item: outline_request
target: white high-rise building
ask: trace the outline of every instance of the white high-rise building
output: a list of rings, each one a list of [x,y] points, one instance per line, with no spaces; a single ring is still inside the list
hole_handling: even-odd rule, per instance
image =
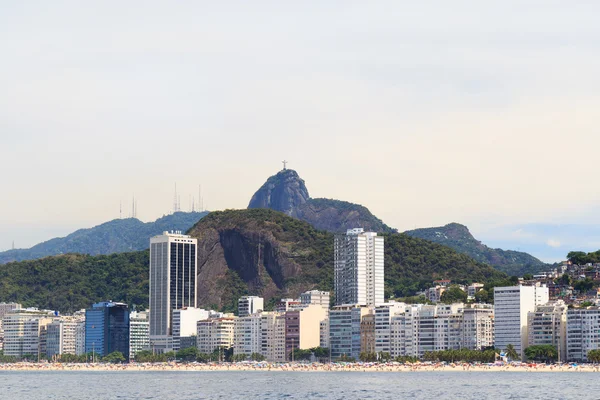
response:
[[[196,283],[197,271],[197,240],[180,232],[164,232],[163,235],[156,236],[150,239],[150,262],[149,291],[150,314],[149,318],[150,340],[153,351],[162,352],[172,350],[172,310],[188,307],[196,307],[197,301],[197,287]]]
[[[221,348],[229,348],[233,346],[234,340],[234,333],[235,321],[237,317],[226,317],[197,321],[197,347],[199,352],[210,354],[215,350]]]
[[[391,318],[397,313],[404,311],[406,305],[404,303],[394,302],[389,302],[376,307],[374,311],[375,327],[375,342],[374,349],[376,353],[384,352],[391,353],[390,342],[390,338]]]
[[[84,316],[74,317],[62,317],[54,321],[47,325],[46,338],[46,356],[49,357],[59,356],[65,354],[77,355],[77,331],[78,323],[84,320]]]
[[[325,307],[329,308],[330,302],[330,293],[326,291],[311,290],[300,294],[300,301],[303,306],[305,305],[316,304]]]
[[[254,353],[261,353],[262,349],[262,313],[256,313],[238,318],[234,321],[234,355],[243,354],[248,357]]]
[[[261,315],[261,354],[270,362],[286,362],[286,323],[285,312],[263,312]]]
[[[238,299],[238,317],[244,317],[256,313],[260,311],[263,311],[264,307],[264,299],[260,297],[254,296],[244,296]]]
[[[329,317],[329,342],[331,358],[334,362],[343,356],[351,357],[358,361],[361,350],[361,337],[360,333],[362,317],[368,313],[369,308],[357,305],[343,305],[341,306],[336,306],[330,310]]]
[[[77,322],[76,333],[76,355],[81,355],[85,354],[85,318],[85,313],[84,311],[83,318]]]
[[[528,346],[539,345],[550,345],[556,348],[559,356],[558,360],[562,362],[566,361],[566,330],[567,306],[563,301],[559,301],[553,304],[541,305],[536,306],[535,311],[528,313]]]
[[[589,307],[587,308],[568,309],[567,314],[567,345],[567,361],[588,362],[587,356],[589,351],[600,349],[600,307]]]
[[[493,306],[489,304],[474,304],[467,308],[463,309],[463,320],[462,343],[462,347],[471,350],[481,350],[484,348],[494,346],[494,321]]]
[[[141,351],[150,349],[149,332],[149,316],[147,312],[137,312],[135,311],[130,313],[129,317],[130,319],[129,348],[129,355],[130,359],[134,359],[136,354]]]
[[[334,238],[334,277],[335,305],[356,304],[373,307],[384,303],[384,239],[375,232],[364,232],[362,228],[355,228],[347,231],[346,235],[339,235]]]
[[[209,319],[210,315],[210,311],[192,307],[185,307],[187,308],[173,310],[172,320],[173,348],[174,351],[179,351],[182,347],[181,342],[182,338],[189,338],[197,335],[197,322],[203,320]]]
[[[55,318],[53,312],[43,311],[32,308],[30,309],[18,309],[5,315],[3,319],[4,339],[4,354],[8,356],[13,356],[19,359],[26,355],[36,357],[46,353],[46,328]]]
[[[2,326],[2,318],[8,313],[13,311],[17,309],[21,309],[21,304],[17,303],[0,303],[0,350],[3,350],[4,334],[4,332]]]
[[[522,359],[528,343],[528,313],[535,311],[536,305],[542,305],[547,303],[549,299],[549,295],[548,288],[544,286],[514,286],[510,287],[498,287],[494,288],[494,311],[495,325],[494,329],[495,347],[500,350],[505,350],[509,344],[513,346]]]

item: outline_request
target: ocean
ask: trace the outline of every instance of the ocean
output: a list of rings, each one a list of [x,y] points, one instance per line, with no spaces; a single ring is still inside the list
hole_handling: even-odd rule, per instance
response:
[[[268,372],[264,371],[248,372],[194,372],[78,371],[1,371],[0,376],[0,400],[66,399],[88,399],[92,400],[133,399],[185,400],[192,399],[325,399],[329,400],[368,399],[475,399],[598,399],[600,395],[600,381],[596,373],[558,372],[545,373],[529,372],[303,372]]]

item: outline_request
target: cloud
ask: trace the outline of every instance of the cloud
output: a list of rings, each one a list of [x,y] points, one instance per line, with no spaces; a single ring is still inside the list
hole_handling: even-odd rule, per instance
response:
[[[517,238],[531,238],[536,236],[535,234],[524,230],[525,229],[519,228],[512,233],[512,237],[513,236]]]
[[[548,239],[546,243],[549,246],[555,248],[557,248],[561,246],[561,242],[555,239]]]

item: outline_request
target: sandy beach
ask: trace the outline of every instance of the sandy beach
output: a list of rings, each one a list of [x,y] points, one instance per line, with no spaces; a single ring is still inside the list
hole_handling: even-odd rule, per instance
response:
[[[343,363],[322,364],[318,363],[287,363],[281,364],[255,363],[148,363],[113,364],[55,363],[14,363],[10,364],[0,364],[0,371],[239,371],[271,371],[294,372],[395,372],[402,373],[434,371],[441,372],[594,372],[600,372],[600,365],[582,364],[563,364],[559,365],[533,364],[513,364],[501,365],[453,363],[449,364],[433,363],[399,364],[395,363],[379,364]]]

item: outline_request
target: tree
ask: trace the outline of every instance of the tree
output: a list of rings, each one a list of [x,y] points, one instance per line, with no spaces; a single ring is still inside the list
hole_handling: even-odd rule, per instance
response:
[[[247,354],[241,353],[232,356],[232,362],[239,362],[246,361],[248,358]]]
[[[475,293],[475,298],[478,303],[487,303],[489,300],[488,290],[482,289]]]
[[[585,278],[584,280],[580,280],[574,283],[573,286],[574,289],[580,291],[581,293],[585,293],[595,287],[595,282],[593,281],[589,278]]]
[[[525,349],[525,354],[528,360],[543,361],[548,363],[557,359],[558,355],[557,351],[555,347],[551,345],[533,345],[535,346],[530,346]]]
[[[309,349],[301,349],[295,348],[293,351],[293,358],[292,356],[292,352],[290,352],[289,359],[292,360],[297,361],[306,360],[306,361],[310,360],[310,359],[312,355],[312,351]]]
[[[375,353],[371,352],[361,352],[359,356],[359,360],[363,362],[373,362],[377,361],[377,356]]]
[[[523,280],[533,280],[534,278],[532,274],[531,273],[527,273],[523,275]]]
[[[122,363],[126,361],[125,357],[122,353],[118,351],[113,351],[115,352],[110,353],[104,357],[102,359],[103,362],[112,363]]]
[[[198,355],[198,351],[197,347],[193,346],[177,351],[176,356],[177,359],[183,361],[195,361]]]
[[[343,354],[339,357],[339,361],[342,362],[354,362],[357,360],[353,357],[345,355],[347,354]]]
[[[391,359],[392,358],[390,353],[388,352],[379,352],[378,355],[378,360],[381,362],[386,363],[390,361]]]
[[[468,297],[467,293],[458,286],[452,285],[446,290],[442,293],[441,298],[441,302],[447,304],[458,303],[462,302],[462,303],[466,302]]]
[[[508,344],[506,347],[505,351],[508,358],[512,360],[516,360],[521,358],[512,344]]]
[[[250,355],[250,359],[253,361],[255,361],[260,362],[265,360],[265,356],[259,353],[253,353]]]
[[[594,350],[590,350],[587,355],[588,361],[593,362],[591,363],[596,363],[600,362],[600,349],[596,349]]]
[[[574,264],[580,265],[585,264],[588,262],[588,256],[585,252],[579,251],[572,251],[567,254],[567,256],[568,260],[572,262]]]

